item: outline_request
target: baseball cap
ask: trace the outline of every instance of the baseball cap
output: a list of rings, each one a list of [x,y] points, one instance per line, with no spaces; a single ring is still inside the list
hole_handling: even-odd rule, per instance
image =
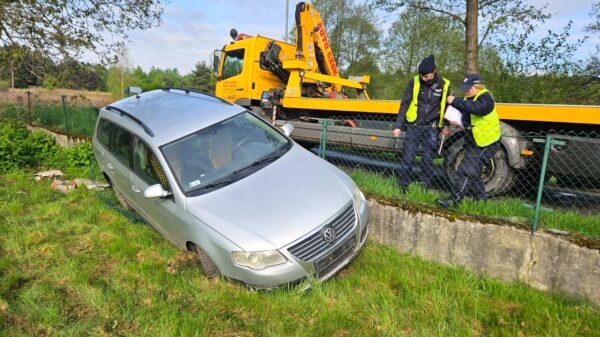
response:
[[[482,84],[483,82],[481,78],[478,74],[470,74],[466,75],[461,84],[459,89],[462,91],[466,91],[471,88],[474,84]]]

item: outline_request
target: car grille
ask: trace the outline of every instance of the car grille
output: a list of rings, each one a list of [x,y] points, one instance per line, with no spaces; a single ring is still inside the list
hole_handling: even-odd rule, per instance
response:
[[[315,263],[317,275],[320,278],[324,277],[331,273],[335,268],[339,266],[341,262],[345,260],[351,256],[353,252],[356,245],[356,241],[354,237],[350,237],[347,241],[333,251]]]
[[[326,242],[321,231],[316,232],[306,239],[296,244],[287,250],[295,256],[295,257],[303,261],[311,261],[315,259],[328,249],[336,244],[345,237],[347,233],[351,231],[355,226],[356,218],[352,203],[349,203],[338,216],[326,225],[334,228],[336,232],[336,239],[330,243]]]

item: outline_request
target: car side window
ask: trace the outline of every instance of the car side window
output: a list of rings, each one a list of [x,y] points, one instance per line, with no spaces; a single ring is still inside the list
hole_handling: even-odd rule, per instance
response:
[[[101,144],[102,144],[108,148],[109,147],[110,135],[114,128],[114,124],[105,119],[101,119],[98,124],[97,133],[97,138]]]
[[[134,169],[135,172],[150,185],[152,185],[160,183],[164,189],[168,189],[168,185],[166,177],[158,160],[151,150],[144,142],[137,138],[136,137],[135,142],[133,155]]]
[[[132,134],[126,130],[120,127],[116,126],[114,130],[112,140],[110,144],[109,148],[113,154],[127,165],[131,167],[130,155],[130,151],[132,146]]]

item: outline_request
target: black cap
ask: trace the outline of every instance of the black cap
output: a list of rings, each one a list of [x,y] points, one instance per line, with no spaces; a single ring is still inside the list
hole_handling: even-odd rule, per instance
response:
[[[422,60],[418,67],[418,73],[422,75],[425,75],[433,72],[436,68],[435,60],[433,55],[429,55]]]
[[[481,78],[478,74],[470,74],[466,75],[461,84],[459,89],[462,91],[466,91],[470,89],[474,84],[482,84],[483,82]]]

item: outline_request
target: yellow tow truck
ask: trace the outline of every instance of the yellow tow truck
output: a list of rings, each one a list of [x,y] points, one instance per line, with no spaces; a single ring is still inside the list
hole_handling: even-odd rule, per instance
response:
[[[343,145],[373,150],[402,152],[402,138],[394,138],[391,131],[392,123],[400,108],[400,100],[373,100],[366,90],[371,78],[367,75],[345,79],[340,76],[322,20],[318,11],[308,3],[299,2],[295,12],[295,44],[257,35],[240,34],[233,28],[230,33],[233,41],[215,52],[213,69],[216,79],[216,96],[243,106],[275,124],[291,123],[296,127],[292,138],[305,143],[319,143],[322,131],[322,121],[343,115],[345,120],[328,121],[328,144]],[[579,137],[579,132],[600,134],[600,106],[517,104],[497,103],[497,109],[502,125],[502,148],[484,169],[483,177],[488,194],[495,195],[507,192],[513,188],[520,177],[528,177],[532,186],[536,184],[535,179],[541,151],[532,141],[532,134],[551,133],[555,130],[568,131],[573,136],[560,136],[566,145],[554,147],[548,169],[550,173],[559,176],[600,180],[600,166],[588,163],[600,163],[600,141]],[[463,154],[462,133],[458,132],[444,142],[442,154],[446,171],[450,174],[458,166]],[[385,167],[393,168],[394,163],[373,163]],[[585,148],[586,158],[580,155]],[[372,121],[378,116],[379,122]]]

